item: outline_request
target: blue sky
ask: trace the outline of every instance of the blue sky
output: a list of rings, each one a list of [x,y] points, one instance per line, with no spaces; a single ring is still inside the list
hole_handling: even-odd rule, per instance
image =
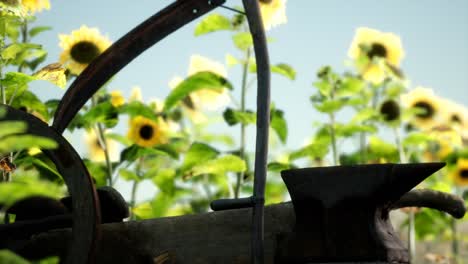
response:
[[[288,149],[299,147],[313,132],[312,122],[325,118],[312,110],[309,99],[313,91],[312,83],[315,79],[315,72],[323,65],[330,65],[340,72],[348,69],[344,62],[347,58],[347,51],[357,27],[364,26],[400,35],[406,55],[402,63],[402,68],[410,80],[413,87],[420,85],[433,88],[438,95],[451,99],[468,106],[468,0],[414,0],[410,1],[400,0],[389,1],[355,0],[346,1],[334,0],[322,1],[288,0],[287,7],[288,23],[272,29],[268,34],[274,40],[269,47],[272,63],[286,62],[297,70],[297,78],[294,82],[278,76],[272,78],[272,100],[278,108],[285,110],[289,125]],[[109,88],[123,90],[127,96],[131,87],[137,85],[142,88],[144,98],[156,97],[163,98],[169,93],[167,82],[175,75],[186,76],[189,60],[191,54],[199,54],[224,63],[225,53],[241,56],[233,47],[228,33],[215,33],[197,38],[193,36],[195,21],[148,50],[122,70],[113,81]],[[49,50],[48,64],[57,61],[60,52],[57,34],[62,33],[69,33],[84,24],[91,27],[97,27],[112,40],[116,40],[135,26],[171,2],[150,0],[128,1],[116,0],[112,1],[104,0],[57,1],[51,0],[52,9],[39,14],[36,24],[53,26],[53,30],[45,33],[35,40]],[[36,88],[44,98],[56,98],[62,96],[64,91],[45,85]],[[229,78],[238,87],[234,92],[235,96],[239,97],[240,69],[232,67],[229,71]],[[255,89],[250,89],[248,107],[255,108]],[[233,6],[242,4],[239,0],[227,1],[226,5]],[[228,11],[219,9],[214,12],[230,15]],[[237,134],[239,129],[227,130]],[[255,130],[249,130],[252,136]]]

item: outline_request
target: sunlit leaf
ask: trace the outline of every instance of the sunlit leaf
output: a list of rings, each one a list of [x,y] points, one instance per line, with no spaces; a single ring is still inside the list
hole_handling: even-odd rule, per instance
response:
[[[343,108],[346,104],[344,101],[340,100],[327,100],[320,103],[313,103],[314,107],[320,112],[325,113],[331,113],[336,112]]]
[[[7,264],[29,264],[30,262],[18,255],[17,255],[11,251],[4,249],[2,250],[0,250],[0,263]]]
[[[190,76],[180,83],[179,83],[175,89],[173,89],[166,99],[163,110],[166,112],[176,105],[180,101],[187,97],[190,93],[202,89],[209,89],[218,91],[224,87],[229,89],[233,89],[233,87],[228,80],[221,76],[214,73],[205,71],[194,74]]]
[[[241,32],[236,34],[232,37],[234,43],[237,48],[244,51],[253,46],[253,40],[251,34],[246,32]]]
[[[145,104],[139,101],[133,101],[119,107],[118,109],[119,113],[123,113],[127,114],[131,116],[141,116],[154,120],[158,117],[157,116],[155,112],[152,108]]]
[[[25,132],[27,128],[27,126],[26,122],[20,121],[1,121],[0,124],[0,138],[13,134],[17,134]]]
[[[226,62],[227,67],[228,66],[232,66],[236,65],[240,63],[239,60],[232,55],[230,54],[226,54],[225,58]]]
[[[1,84],[4,86],[9,87],[13,86],[14,87],[23,86],[36,79],[34,77],[24,73],[18,72],[8,72],[4,75],[6,76],[1,80]]]
[[[286,170],[291,168],[291,165],[286,163],[274,162],[270,162],[269,164],[268,162],[267,168],[269,171],[278,172],[283,171],[281,170]]]
[[[284,117],[284,112],[280,110],[274,109],[271,113],[271,120],[270,125],[276,133],[283,144],[285,144],[287,139],[288,131],[286,119]]]
[[[124,168],[120,169],[119,170],[119,174],[122,178],[123,179],[127,181],[131,181],[140,182],[142,179],[133,171],[126,169],[122,169]]]
[[[42,80],[47,81],[61,88],[64,88],[66,84],[66,77],[65,73],[66,69],[59,63],[53,63],[44,67],[38,71],[33,74],[33,78],[34,77],[38,80]]]
[[[192,170],[193,176],[204,174],[208,174],[223,175],[227,172],[242,172],[246,170],[246,164],[244,160],[237,156],[233,155],[227,155],[208,161],[202,164],[195,166]]]
[[[175,170],[173,169],[161,169],[153,178],[152,176],[152,181],[160,190],[161,191],[166,193],[170,195],[173,195],[175,191],[175,185],[174,178],[176,174]]]
[[[47,31],[52,30],[52,27],[46,26],[36,26],[38,27],[34,27],[29,30],[29,36],[32,37],[33,37],[43,32]]]
[[[296,71],[290,65],[283,63],[278,63],[280,64],[272,65],[271,67],[271,71],[274,73],[276,73],[284,76],[290,79],[291,80],[295,80],[296,76]]]
[[[187,152],[181,167],[181,171],[184,172],[190,169],[194,166],[215,158],[219,153],[216,149],[206,144],[198,142],[194,142],[190,147]]]
[[[372,136],[370,137],[369,138],[369,148],[371,152],[380,157],[390,157],[397,154],[398,152],[397,148],[396,148],[395,144],[389,143],[384,141],[378,137],[376,136]]]
[[[14,175],[11,182],[0,183],[0,203],[7,205],[11,205],[18,200],[33,195],[41,195],[53,198],[59,198],[64,196],[63,189],[60,185],[49,181],[39,179],[38,176],[32,175]]]
[[[33,147],[37,147],[43,149],[53,149],[57,147],[57,143],[51,139],[45,137],[35,136],[27,134],[27,135],[21,134],[23,135],[15,135],[4,137],[0,142],[0,151],[6,152],[7,151],[16,151],[26,149]]]
[[[7,60],[15,59],[15,58],[18,54],[19,53],[24,51],[28,49],[40,49],[41,45],[34,44],[30,43],[13,43],[1,51],[1,55],[2,59]]]
[[[222,15],[215,13],[214,13],[204,17],[196,26],[195,29],[195,36],[198,36],[217,31],[224,30],[230,30],[232,29],[232,25],[230,20],[226,17]]]
[[[120,161],[126,161],[131,162],[135,161],[138,157],[141,157],[147,155],[156,155],[171,156],[165,151],[160,150],[153,148],[147,148],[139,146],[135,144],[134,144],[122,150],[120,157]]]
[[[238,110],[230,109],[232,108],[227,108],[223,113],[223,117],[227,124],[231,126],[235,125],[239,123],[246,124],[255,124],[256,120],[256,115],[255,113],[248,110],[243,112]]]

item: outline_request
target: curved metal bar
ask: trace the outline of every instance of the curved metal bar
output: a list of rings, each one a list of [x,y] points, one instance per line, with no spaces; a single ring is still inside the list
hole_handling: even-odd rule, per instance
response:
[[[95,60],[79,75],[66,92],[61,101],[57,109],[52,126],[60,133],[62,133],[76,114],[91,96],[105,83],[114,75],[144,51],[173,32],[195,19],[224,3],[224,0],[208,1],[210,0],[179,0],[168,6],[139,25],[121,38]]]
[[[264,199],[266,178],[270,115],[270,69],[268,52],[266,38],[259,6],[258,1],[254,0],[243,0],[243,3],[247,18],[251,34],[253,38],[254,49],[257,67],[257,109],[255,165],[254,178],[254,193],[253,197],[254,203],[253,209],[252,244],[252,263],[264,263]]]
[[[58,133],[41,120],[32,115],[5,105],[0,106],[7,109],[7,114],[0,120],[10,120],[27,122],[28,126],[26,133],[49,138],[59,143],[57,149],[43,151],[53,162],[64,179],[70,194],[74,199],[72,200],[73,210],[73,236],[68,248],[68,252],[66,260],[62,263],[72,264],[93,263],[94,259],[96,241],[100,236],[100,231],[99,227],[100,219],[100,210],[96,190],[89,174],[79,155],[63,136]]]

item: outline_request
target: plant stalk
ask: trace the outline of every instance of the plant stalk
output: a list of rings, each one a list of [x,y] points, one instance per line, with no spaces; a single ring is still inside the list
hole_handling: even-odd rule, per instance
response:
[[[241,96],[240,111],[244,112],[246,108],[246,104],[247,82],[249,62],[251,57],[251,52],[249,48],[245,53],[245,60],[243,64],[243,68],[241,86]],[[246,133],[246,125],[243,123],[241,123],[240,136],[240,151],[239,155],[241,159],[245,160]],[[237,174],[237,178],[235,188],[234,194],[234,198],[238,198],[240,193],[240,189],[245,174],[246,173],[242,172]]]

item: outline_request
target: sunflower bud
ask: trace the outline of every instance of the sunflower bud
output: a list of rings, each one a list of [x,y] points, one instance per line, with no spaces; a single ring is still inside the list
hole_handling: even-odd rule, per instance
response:
[[[390,99],[385,101],[384,101],[380,107],[380,112],[383,116],[385,121],[391,122],[392,121],[398,120],[400,117],[400,107],[398,103],[394,100]]]

